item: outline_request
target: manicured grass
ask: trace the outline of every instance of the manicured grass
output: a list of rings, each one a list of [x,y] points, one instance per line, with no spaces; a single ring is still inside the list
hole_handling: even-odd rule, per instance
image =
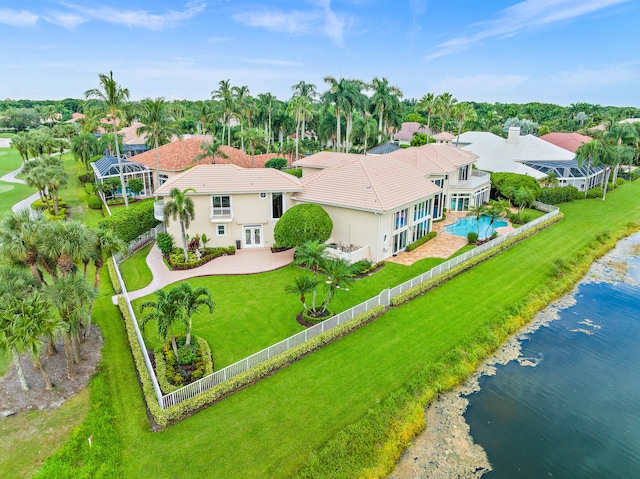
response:
[[[3,439],[0,443],[0,469],[3,479],[15,479],[31,477],[41,468],[44,461],[60,448],[70,438],[73,429],[81,424],[90,406],[89,390],[84,390],[57,409],[28,412],[6,418],[0,420],[0,429]]]
[[[128,291],[135,291],[148,285],[152,281],[153,276],[149,268],[146,263],[146,259],[154,243],[151,243],[124,260],[119,266]]]
[[[402,307],[391,311],[367,326],[238,393],[159,433],[151,433],[145,416],[122,325],[106,295],[95,308],[105,335],[104,366],[99,375],[109,384],[114,423],[121,442],[110,450],[109,455],[121,454],[119,469],[104,477],[148,477],[151,470],[157,478],[181,476],[222,478],[291,477],[331,439],[409,381],[424,366],[440,359],[449,351],[473,337],[485,325],[492,323],[548,279],[555,258],[570,258],[604,229],[615,230],[630,221],[640,218],[640,181],[612,192],[604,203],[599,200],[581,201],[561,206],[566,215],[563,221]],[[269,276],[260,286],[276,293],[278,288]],[[78,451],[74,459],[83,464],[88,451]],[[263,305],[256,305],[255,317],[262,313]],[[214,291],[215,301],[223,301],[219,294]]]
[[[64,167],[68,174],[68,186],[60,191],[60,196],[69,206],[71,214],[71,219],[80,221],[90,226],[95,227],[103,217],[101,210],[93,210],[88,207],[88,199],[89,195],[79,181],[78,176],[86,172],[84,164],[75,160],[71,153],[66,153],[62,155]]]
[[[15,170],[19,168],[22,164],[22,160],[17,150],[12,148],[0,148],[0,176]]]
[[[35,189],[23,184],[9,183],[0,181],[0,217],[1,217],[12,211],[13,205],[35,193]]]

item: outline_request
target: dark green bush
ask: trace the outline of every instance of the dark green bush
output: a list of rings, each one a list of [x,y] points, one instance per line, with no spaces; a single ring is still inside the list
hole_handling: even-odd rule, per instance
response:
[[[174,247],[174,241],[170,234],[162,232],[157,235],[156,239],[156,243],[161,252],[166,256],[171,252]]]
[[[278,170],[282,170],[286,167],[288,162],[285,158],[277,157],[276,158],[272,158],[268,160],[265,164],[265,168],[273,168]]]
[[[620,177],[619,176],[616,180],[616,185],[619,186],[624,184],[625,180],[624,178]]]
[[[320,206],[315,204],[298,204],[285,212],[275,226],[274,231],[274,235],[275,243],[282,247],[295,247],[300,246],[309,241],[316,241],[323,243],[328,239],[331,234],[333,228],[333,224],[331,219],[324,209]]]
[[[602,198],[604,193],[603,194],[603,189],[600,187],[595,187],[597,188],[592,188],[588,190],[587,194],[587,198]]]
[[[47,209],[47,205],[45,201],[40,198],[31,203],[31,205],[32,209],[37,210],[45,210]],[[58,201],[58,207],[61,208],[66,208],[68,204],[60,199]],[[53,200],[49,198],[49,203],[53,208]]]
[[[193,251],[188,252],[189,261],[185,263],[184,260],[184,250],[181,248],[175,248],[170,251],[168,258],[168,262],[173,269],[182,270],[195,268],[204,264],[220,256],[235,254],[235,247],[217,247],[205,248],[203,253],[200,259],[197,259]]]
[[[431,231],[431,232],[427,234],[413,243],[412,243],[408,245],[407,244],[406,251],[411,251],[415,249],[424,244],[435,237],[437,233],[435,231]]]
[[[370,270],[372,266],[372,262],[371,262],[367,260],[361,260],[352,264],[352,269],[355,276],[357,276],[365,274],[365,272]]]
[[[294,169],[290,169],[284,170],[285,172],[297,177],[300,178],[302,177],[302,168],[292,168]]]
[[[540,197],[542,188],[537,180],[531,176],[513,173],[498,172],[496,173],[491,173],[491,181],[492,189],[494,189],[502,196],[506,198],[510,197],[510,193],[521,188],[525,188],[532,191],[536,200]]]
[[[102,201],[96,196],[91,195],[88,199],[88,204],[89,208],[93,209],[98,210],[102,208]]]
[[[99,223],[99,227],[111,230],[125,242],[129,242],[158,225],[160,222],[154,218],[154,203],[150,201],[146,201],[116,212],[110,217],[106,218]]]
[[[574,200],[583,198],[584,196],[575,186],[565,186],[563,187],[542,188],[541,195],[540,193],[539,201],[543,203],[553,205],[565,202],[569,202]]]
[[[470,244],[476,244],[478,240],[478,233],[474,232],[469,232],[467,235],[467,239]]]
[[[93,183],[95,179],[95,175],[91,172],[87,172],[78,176],[78,178],[81,184],[84,185],[88,183]]]

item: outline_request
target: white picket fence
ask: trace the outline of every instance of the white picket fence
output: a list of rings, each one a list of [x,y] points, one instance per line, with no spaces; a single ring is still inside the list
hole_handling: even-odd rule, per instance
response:
[[[384,290],[376,296],[303,331],[281,341],[267,348],[166,395],[162,395],[153,369],[147,354],[143,337],[140,333],[135,315],[131,306],[128,295],[116,262],[116,270],[133,324],[140,347],[145,357],[145,362],[157,396],[159,404],[162,409],[179,403],[195,396],[247,370],[297,346],[321,333],[344,323],[361,314],[366,312],[379,305],[388,306],[392,298],[422,283],[430,280],[436,276],[512,238],[520,235],[543,222],[560,214],[558,207],[537,203],[535,207],[548,213],[536,219],[463,254],[444,262],[428,271],[392,288]]]
[[[142,248],[156,239],[157,235],[162,232],[166,232],[165,226],[161,223],[155,227],[139,236],[128,244],[128,252],[124,254],[117,253],[114,258],[116,263],[119,263],[129,256]]]

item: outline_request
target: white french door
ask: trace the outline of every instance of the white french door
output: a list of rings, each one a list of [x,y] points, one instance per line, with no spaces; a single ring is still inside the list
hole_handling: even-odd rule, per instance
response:
[[[263,247],[263,232],[262,225],[244,225],[243,228],[243,247],[248,248]]]

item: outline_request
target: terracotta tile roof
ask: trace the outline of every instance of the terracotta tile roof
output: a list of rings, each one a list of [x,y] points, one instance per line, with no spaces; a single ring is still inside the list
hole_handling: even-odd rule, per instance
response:
[[[192,161],[200,152],[200,145],[203,135],[193,135],[192,137],[170,143],[162,146],[158,148],[160,170],[179,172],[192,167],[197,164],[211,164],[211,158],[205,158],[197,162]],[[246,168],[252,168],[252,162],[251,155],[245,153],[238,149],[224,145],[219,149],[228,156],[228,159],[217,155],[215,159],[216,164],[232,164]],[[136,162],[144,164],[151,168],[155,168],[155,149],[152,149],[142,154],[136,155]],[[271,158],[279,156],[276,154],[271,154],[267,155],[255,155],[253,168],[263,168],[266,161]]]
[[[229,194],[260,192],[295,192],[302,191],[302,181],[294,176],[272,168],[244,168],[230,164],[201,164],[182,173],[169,180],[156,190],[155,196],[167,196],[173,187],[181,190],[192,188],[196,190],[196,194],[210,194],[214,193]]]
[[[433,138],[438,141],[445,141],[443,142],[451,141],[455,138],[455,137],[456,136],[449,132],[441,132],[433,136]]]
[[[416,133],[425,133],[423,134],[431,135],[429,128],[421,126],[419,122],[403,122],[400,130],[394,135],[394,139],[398,139],[404,141],[410,141]]]
[[[350,161],[322,171],[315,175],[303,180],[304,189],[302,193],[296,193],[293,197],[301,201],[384,213],[437,193],[441,189],[426,178],[422,172],[404,162],[385,155],[374,156],[352,155],[357,157]]]
[[[574,133],[553,132],[539,137],[540,138],[559,147],[575,153],[582,144],[587,143],[593,139],[588,136]]]
[[[475,162],[478,156],[468,151],[460,149],[448,143],[431,143],[426,145],[398,150],[386,156],[399,159],[412,166],[428,174],[445,174],[453,172],[459,167],[471,163]]]
[[[121,129],[118,134],[123,135],[123,144],[136,145],[142,145],[147,144],[147,134],[140,135],[142,136],[137,135],[136,130],[140,127],[145,125],[142,123],[137,122]],[[153,139],[150,139],[148,146],[153,147]]]

